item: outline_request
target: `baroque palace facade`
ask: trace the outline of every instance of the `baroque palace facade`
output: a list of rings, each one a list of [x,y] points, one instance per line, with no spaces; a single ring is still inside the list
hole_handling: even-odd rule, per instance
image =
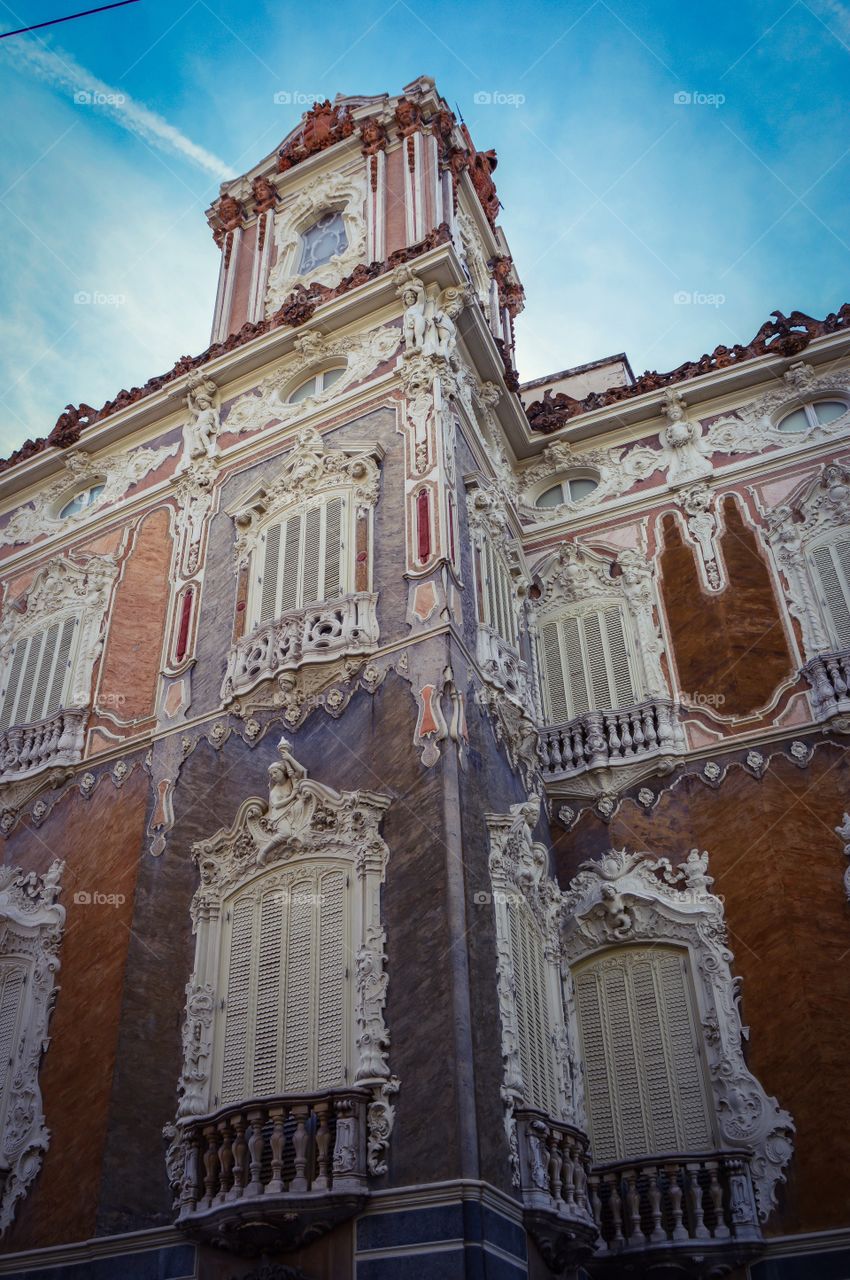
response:
[[[224,189],[208,215],[222,260],[211,347],[98,409],[69,406],[48,438],[29,442],[0,467],[0,768],[0,1233],[0,1276],[150,1280],[368,1280],[732,1274],[759,1280],[846,1276],[850,1270],[850,1108],[846,1085],[846,1029],[850,1007],[848,733],[850,716],[850,307],[823,319],[774,313],[751,342],[635,379],[624,355],[520,385],[512,332],[524,295],[499,224],[494,152],[480,152],[424,76],[398,94],[317,103],[276,152]]]

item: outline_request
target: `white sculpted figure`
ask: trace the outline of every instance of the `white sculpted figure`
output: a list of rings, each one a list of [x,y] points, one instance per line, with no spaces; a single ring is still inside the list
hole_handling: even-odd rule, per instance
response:
[[[419,278],[412,275],[406,275],[400,284],[399,289],[405,308],[402,327],[406,353],[448,357],[454,348],[456,340],[456,327],[450,311],[460,312],[464,299],[462,290],[444,290],[442,294],[436,294],[436,286],[430,286],[428,291]]]
[[[680,391],[667,390],[664,411],[670,423],[660,434],[660,441],[669,459],[667,477],[668,485],[678,485],[701,478],[712,473],[713,465],[706,452],[699,423],[687,421],[687,407]]]
[[[219,394],[217,386],[211,379],[196,375],[191,375],[188,382],[187,404],[193,419],[187,424],[184,432],[188,459],[193,460],[214,456],[220,427]]]

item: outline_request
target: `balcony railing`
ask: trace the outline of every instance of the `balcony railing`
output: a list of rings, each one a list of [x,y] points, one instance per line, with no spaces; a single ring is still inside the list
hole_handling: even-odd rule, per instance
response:
[[[368,1197],[366,1120],[369,1094],[362,1090],[348,1089],[256,1100],[221,1109],[211,1115],[178,1121],[178,1141],[182,1151],[182,1173],[179,1180],[177,1226],[192,1238],[247,1254],[296,1247],[356,1213]]]
[[[591,1257],[598,1234],[589,1193],[590,1168],[587,1135],[565,1123],[553,1120],[541,1112],[524,1108],[515,1112],[520,1168],[520,1185],[526,1226],[548,1264],[559,1269],[577,1265]]]
[[[762,1241],[750,1171],[750,1154],[745,1151],[726,1151],[708,1154],[664,1155],[594,1167],[589,1180],[592,1209],[601,1234],[594,1261],[606,1264],[603,1269],[619,1276],[628,1258],[630,1275],[669,1264],[686,1266],[688,1275],[716,1274],[720,1270],[740,1265],[761,1251]]]
[[[44,720],[30,724],[8,728],[0,733],[0,782],[7,782],[25,778],[47,767],[73,764],[80,760],[82,754],[87,713],[87,708],[64,709]]]
[[[812,701],[815,718],[819,721],[826,720],[838,714],[850,714],[850,650],[842,650],[817,656],[806,663],[802,669],[812,689]]]
[[[231,649],[221,695],[225,703],[248,692],[264,681],[275,679],[306,664],[371,653],[379,642],[376,609],[377,595],[372,593],[355,593],[330,602],[288,612],[277,619],[261,626],[242,639]]]
[[[675,703],[668,699],[654,697],[629,708],[588,712],[567,723],[543,728],[540,735],[540,748],[544,777],[553,779],[567,778],[582,772],[601,767],[614,767],[648,759],[654,756],[675,753],[683,748],[684,738]]]

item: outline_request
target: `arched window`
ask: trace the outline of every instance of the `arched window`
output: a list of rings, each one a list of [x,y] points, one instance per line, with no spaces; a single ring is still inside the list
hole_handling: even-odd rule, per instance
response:
[[[343,216],[341,211],[327,211],[308,228],[301,233],[301,255],[298,268],[299,274],[306,275],[344,251],[347,246],[347,240]]]
[[[835,421],[847,412],[848,406],[845,402],[833,399],[826,399],[806,403],[782,417],[776,425],[778,430],[784,433],[794,433],[807,431],[820,426],[826,426]]]
[[[631,706],[637,701],[635,680],[632,673],[631,647],[626,616],[621,604],[617,600],[593,607],[576,610],[542,624],[540,629],[547,717],[552,723],[573,719],[591,710],[612,709]]]
[[[288,397],[287,402],[291,404],[298,403],[312,396],[317,396],[338,382],[346,371],[346,366],[342,365],[319,371],[308,378],[292,391]]]
[[[352,907],[349,870],[343,863],[313,862],[298,865],[285,875],[273,872],[239,889],[225,904],[219,977],[222,1005],[216,1028],[214,1107],[251,1097],[317,1091],[342,1084],[351,1079],[352,1029],[351,928]]]
[[[687,950],[678,947],[614,947],[578,965],[573,974],[592,1150],[597,1164],[660,1152],[681,1153],[714,1151],[716,1142],[701,1050],[701,1032],[696,1017]]]
[[[598,479],[588,475],[565,476],[555,484],[543,491],[535,500],[535,507],[542,509],[550,509],[567,503],[575,504],[590,496],[599,486]]]
[[[818,595],[832,643],[836,649],[850,648],[850,532],[810,549],[809,558]]]
[[[105,483],[96,483],[85,488],[76,494],[62,506],[58,513],[58,518],[63,519],[79,514],[95,504],[105,489]]]
[[[3,677],[0,729],[38,722],[48,718],[66,706],[73,675],[74,640],[80,625],[80,615],[74,615],[45,627],[23,634],[11,648]]]
[[[258,539],[251,605],[252,627],[270,621],[288,612],[322,601],[332,601],[349,592],[352,569],[350,562],[351,535],[348,527],[351,515],[348,494],[330,494],[292,509],[281,519],[267,526]]]

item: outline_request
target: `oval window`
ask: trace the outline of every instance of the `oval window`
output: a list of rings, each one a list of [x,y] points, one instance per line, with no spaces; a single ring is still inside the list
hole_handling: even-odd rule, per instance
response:
[[[104,483],[99,483],[82,490],[63,506],[59,512],[59,518],[63,519],[80,513],[91,507],[97,500],[103,492],[105,487]]]
[[[599,484],[598,480],[588,476],[575,476],[565,478],[555,485],[546,490],[536,499],[535,506],[540,509],[551,509],[568,502],[579,503],[597,489]]]
[[[328,389],[341,378],[346,370],[346,366],[339,366],[315,373],[299,385],[288,397],[288,403],[298,403],[312,396],[316,396]]]
[[[837,400],[823,400],[805,404],[784,416],[777,425],[777,429],[784,433],[803,432],[819,425],[825,426],[843,416],[847,411],[847,404]]]
[[[335,256],[343,252],[348,245],[342,213],[338,211],[328,211],[301,235],[302,247],[298,273],[308,273],[329,261]]]

